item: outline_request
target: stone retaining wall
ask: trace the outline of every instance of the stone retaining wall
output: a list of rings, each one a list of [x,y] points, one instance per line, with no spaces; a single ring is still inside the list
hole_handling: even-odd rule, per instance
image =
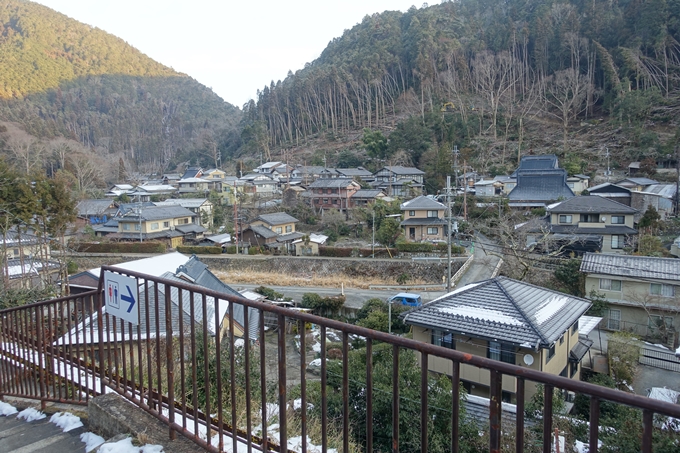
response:
[[[273,272],[291,275],[322,276],[328,276],[341,274],[353,277],[368,277],[383,276],[396,278],[404,273],[412,279],[421,279],[428,283],[437,284],[442,282],[442,277],[447,275],[447,266],[445,260],[439,261],[432,261],[420,260],[416,261],[397,259],[358,259],[316,258],[273,256],[235,257],[227,255],[201,255],[199,259],[208,264],[211,270],[230,271],[238,270],[243,271]],[[104,265],[110,265],[143,258],[141,255],[129,256],[114,254],[107,255],[81,254],[72,258],[79,266],[80,271]],[[462,266],[464,259],[456,259],[452,264],[452,274]]]

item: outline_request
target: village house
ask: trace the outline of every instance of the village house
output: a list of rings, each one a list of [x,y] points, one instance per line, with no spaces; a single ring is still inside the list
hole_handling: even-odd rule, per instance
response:
[[[299,220],[284,212],[277,212],[279,213],[263,214],[258,216],[255,220],[250,223],[250,226],[263,226],[276,233],[277,234],[286,234],[295,232],[295,225]]]
[[[205,196],[209,193],[210,189],[210,184],[207,180],[200,178],[195,177],[193,178],[184,178],[178,181],[178,191],[180,195],[185,194],[200,194]]]
[[[345,211],[351,206],[350,199],[361,187],[358,183],[351,179],[347,178],[328,179],[320,178],[315,181],[308,186],[308,198],[313,208],[317,210],[334,209],[341,211]]]
[[[181,198],[177,199],[169,199],[162,202],[154,202],[154,206],[179,206],[187,209],[196,215],[196,218],[203,227],[210,229],[213,224],[213,213],[214,207],[212,202],[206,198]]]
[[[454,349],[458,351],[579,380],[581,369],[580,363],[592,344],[591,340],[579,336],[579,320],[591,306],[590,301],[504,277],[497,277],[492,279],[470,284],[414,309],[401,315],[405,323],[412,327],[414,340]],[[489,398],[489,373],[470,365],[460,364],[460,377],[468,394]],[[450,360],[428,356],[428,369],[433,372],[452,376],[452,364]],[[507,402],[516,402],[516,378],[509,376],[502,376],[502,399]],[[527,382],[525,396],[527,402],[536,392],[536,386]]]
[[[614,331],[628,331],[656,342],[660,342],[674,349],[678,347],[680,319],[680,260],[673,258],[665,258],[609,254],[586,253],[583,258],[580,269],[585,275],[585,288],[587,294],[596,293],[607,299],[608,306],[603,323],[604,328]]]
[[[612,200],[597,196],[580,196],[549,206],[547,210],[549,221],[548,229],[551,234],[571,237],[575,243],[587,236],[596,236],[601,237],[602,241],[601,251],[607,253],[623,253],[625,247],[630,246],[632,238],[637,235],[637,231],[634,227],[634,216],[637,210]]]
[[[377,189],[382,189],[388,196],[399,197],[410,197],[422,194],[424,182],[424,172],[414,167],[392,166],[385,166],[374,174],[375,181],[370,185]]]
[[[374,204],[377,200],[385,200],[387,197],[383,191],[379,189],[359,189],[351,196],[350,201],[350,207],[363,207]]]
[[[201,239],[206,229],[197,222],[198,215],[180,206],[148,206],[130,210],[123,215],[114,219],[117,223],[117,232],[107,235],[112,239],[132,241],[159,240],[167,243],[170,247],[174,248],[183,243],[185,239]]]
[[[404,228],[404,236],[410,241],[415,241],[419,242],[428,241],[441,241],[446,239],[446,229],[447,221],[445,220],[446,206],[426,196],[420,196],[405,202],[401,206],[401,210],[403,214],[403,219],[400,225]]]

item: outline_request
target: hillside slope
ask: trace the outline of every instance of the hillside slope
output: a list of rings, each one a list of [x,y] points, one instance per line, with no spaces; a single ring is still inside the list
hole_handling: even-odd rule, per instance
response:
[[[103,31],[78,22],[41,5],[22,0],[0,0],[0,119],[17,123],[28,133],[40,139],[48,139],[61,136],[78,141],[87,148],[98,148],[99,152],[118,155],[133,168],[162,170],[198,154],[215,154],[210,144],[218,137],[233,131],[240,119],[240,111],[194,80],[154,61],[120,39]]]

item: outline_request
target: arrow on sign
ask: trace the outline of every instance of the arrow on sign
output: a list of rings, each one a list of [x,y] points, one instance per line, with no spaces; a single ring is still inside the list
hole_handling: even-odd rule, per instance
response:
[[[128,313],[130,313],[136,302],[134,296],[130,287],[126,285],[129,295],[121,294],[121,299],[124,301],[129,303],[130,305],[127,310]]]

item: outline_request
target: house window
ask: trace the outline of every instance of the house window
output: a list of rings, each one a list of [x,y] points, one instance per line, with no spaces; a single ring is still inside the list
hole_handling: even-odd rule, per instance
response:
[[[572,224],[572,215],[567,215],[561,214],[563,215],[559,215],[559,223],[562,224]]]
[[[415,210],[410,210],[408,213],[408,215],[412,217],[415,216]]]
[[[125,231],[129,231],[130,229],[130,224],[126,223],[124,223],[123,226],[123,230]]]
[[[620,280],[616,280],[604,278],[599,278],[599,287],[601,290],[614,291],[621,291],[622,286],[622,282]]]
[[[141,231],[141,225],[139,224],[135,224],[134,226],[134,230],[137,231]]]
[[[427,217],[430,218],[437,218],[438,216],[438,211],[436,210],[428,210],[427,213]]]
[[[564,339],[565,335],[563,334],[560,338],[559,343],[561,346],[564,342]]]
[[[335,198],[332,199],[332,204],[337,204],[338,200]]]
[[[570,362],[569,367],[570,368],[569,377],[572,378],[575,376],[578,371],[579,362]]]
[[[430,235],[438,235],[438,227],[428,227],[427,230],[427,234]]]
[[[159,223],[157,222],[153,222],[155,223],[151,223],[151,230],[158,230],[159,228]]]
[[[580,222],[591,223],[599,223],[600,221],[600,215],[598,214],[580,214]]]
[[[621,315],[621,311],[616,309],[609,309],[609,315],[607,323],[607,328],[610,330],[616,330],[616,331],[620,330]]]
[[[666,316],[666,317],[658,315],[649,315],[648,323],[648,327],[653,331],[657,329],[665,330],[673,328],[673,317]]]
[[[323,198],[323,204],[328,204],[328,198]]]
[[[447,333],[442,331],[436,330],[431,330],[431,342],[433,345],[440,346],[451,349],[455,349],[455,341],[453,333]]]
[[[277,227],[276,226],[275,231],[277,234],[281,234],[282,232],[282,227]]]
[[[624,248],[625,236],[623,235],[612,235],[611,238],[611,248],[614,249],[622,249]]]
[[[488,346],[488,350],[487,357],[491,359],[500,361],[512,364],[515,364],[514,347],[510,345],[495,341],[489,341]]]
[[[611,216],[611,223],[614,224],[625,224],[625,216]]]
[[[20,255],[19,254],[19,249],[13,249],[13,254],[16,256]]]
[[[292,225],[287,225],[285,228],[286,233],[291,233],[292,231]]]
[[[549,347],[547,356],[546,357],[546,364],[555,356],[556,347],[554,343]]]
[[[169,221],[165,221],[164,223],[163,221],[163,228],[169,228],[170,224],[170,222]]]
[[[674,286],[665,284],[655,283],[650,283],[650,294],[653,295],[665,297],[674,297],[675,295]]]
[[[571,327],[571,335],[573,335],[577,332],[578,328],[578,319]]]

